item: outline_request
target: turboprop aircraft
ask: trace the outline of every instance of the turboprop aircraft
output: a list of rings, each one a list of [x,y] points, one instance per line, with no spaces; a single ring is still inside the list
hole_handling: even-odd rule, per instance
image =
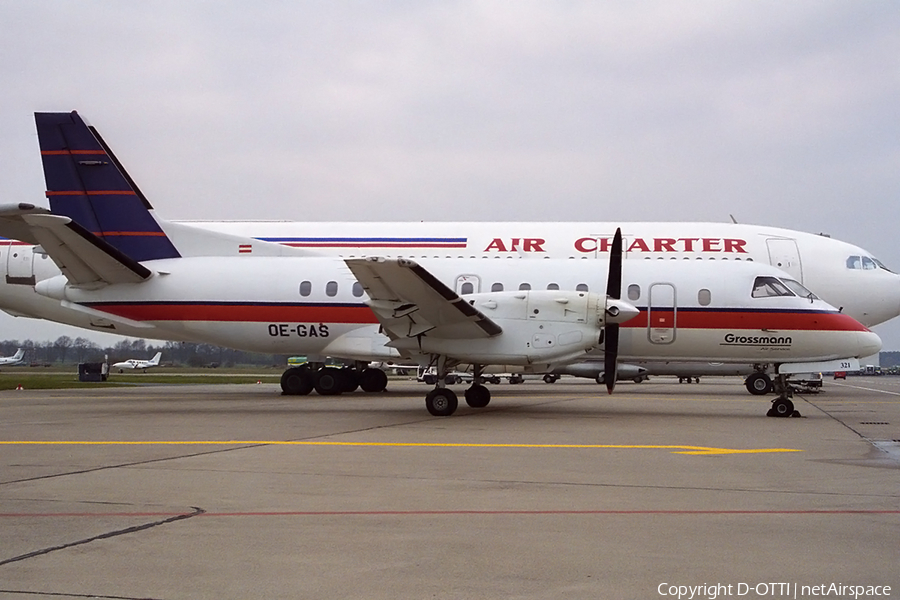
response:
[[[900,278],[864,249],[825,236],[763,226],[713,223],[625,223],[624,254],[627,264],[637,259],[689,259],[766,262],[778,267],[837,307],[870,327],[900,314]],[[416,259],[456,257],[557,258],[601,258],[609,255],[613,223],[434,223],[192,222],[193,226],[212,232],[273,242],[318,255],[407,257]],[[86,125],[77,113],[36,113],[36,120],[51,207],[55,213],[70,216],[120,249],[140,259],[167,256],[162,243],[149,255],[133,252],[161,230],[149,215],[131,232],[112,222],[102,223],[80,204],[70,202],[73,183],[66,180],[78,172],[59,159],[66,156],[69,140],[94,139],[105,149],[103,155],[83,155],[77,163],[87,178],[74,184],[100,202],[116,201],[109,189],[136,196],[148,208],[149,204],[95,129]],[[0,281],[0,308],[15,316],[35,316],[140,336],[97,315],[71,314],[72,310],[35,295],[30,285],[60,272],[44,253],[35,253],[29,246],[10,240],[0,246],[0,269],[6,268],[5,284]],[[195,253],[230,255],[263,251],[263,245],[224,243],[213,235],[195,246]],[[772,388],[768,363],[755,363],[738,369],[745,374],[753,373],[746,385],[752,393],[766,393]],[[687,366],[671,362],[637,365],[657,374],[680,374]],[[117,187],[104,187],[113,179],[92,176],[106,160],[119,171]],[[164,228],[171,233],[179,224],[167,222]],[[583,370],[593,372],[594,365],[585,365]],[[694,365],[687,369],[701,376]]]
[[[621,234],[615,236],[609,261],[490,261],[471,259],[410,260],[375,257],[349,259],[280,255],[264,242],[245,242],[261,252],[230,256],[192,256],[161,228],[130,250],[145,256],[137,261],[68,217],[21,205],[0,211],[28,242],[38,243],[63,274],[35,282],[34,291],[71,309],[162,339],[187,339],[258,352],[340,357],[360,361],[356,369],[342,370],[320,365],[287,369],[282,378],[282,389],[287,394],[336,393],[359,386],[368,391],[384,390],[387,378],[381,370],[363,368],[369,361],[403,359],[436,366],[439,380],[426,397],[427,410],[438,417],[453,414],[459,404],[455,393],[445,386],[447,373],[459,364],[474,365],[475,380],[464,396],[471,407],[485,407],[491,394],[480,380],[487,365],[514,365],[539,374],[599,352],[603,356],[607,389],[612,392],[619,359],[753,362],[775,363],[779,394],[769,413],[787,417],[795,412],[785,380],[788,373],[829,368],[852,370],[858,358],[879,351],[880,339],[855,320],[830,306],[771,266],[753,263],[631,261],[623,268]],[[93,215],[133,231],[120,212],[138,199],[127,195],[109,207],[95,202]],[[101,150],[82,141],[77,157],[89,157],[91,169]],[[480,281],[494,281],[489,292],[474,292]],[[461,281],[466,293],[460,295],[450,287]],[[91,202],[91,195],[80,194],[80,201]]]
[[[18,348],[16,353],[10,357],[0,357],[0,365],[14,365],[18,364],[22,362],[24,358],[25,350],[22,348]]]
[[[134,359],[128,359],[124,361],[113,364],[111,368],[118,369],[120,374],[127,369],[131,370],[140,369],[144,371],[148,368],[159,366],[162,352],[157,352],[154,357],[148,360]]]

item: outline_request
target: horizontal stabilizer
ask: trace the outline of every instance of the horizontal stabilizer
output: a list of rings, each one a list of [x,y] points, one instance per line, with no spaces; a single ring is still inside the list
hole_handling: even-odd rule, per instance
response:
[[[40,245],[43,250],[54,262],[72,285],[87,286],[120,283],[138,283],[152,276],[152,271],[124,254],[108,243],[89,232],[67,217],[49,214],[27,213],[17,217],[28,229],[28,238]]]
[[[389,336],[394,339],[416,337],[422,335],[434,338],[455,339],[472,339],[493,337],[503,332],[501,328],[421,266],[409,259],[387,260],[383,258],[373,257],[362,259],[349,259],[345,261],[370,298],[369,305]]]
[[[27,214],[49,214],[50,211],[44,208],[25,203],[0,205],[0,237],[8,238],[35,245],[39,243],[33,233],[31,227],[26,223],[22,217]]]

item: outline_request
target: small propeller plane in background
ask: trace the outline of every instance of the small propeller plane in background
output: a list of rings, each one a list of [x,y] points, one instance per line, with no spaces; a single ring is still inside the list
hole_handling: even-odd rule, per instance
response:
[[[123,373],[125,369],[132,370],[140,369],[146,372],[146,369],[159,366],[162,352],[157,352],[150,360],[132,359],[128,359],[125,361],[119,362],[112,365],[112,369],[118,369],[119,373]]]
[[[25,350],[22,348],[18,348],[16,353],[10,357],[0,357],[0,365],[15,365],[20,363],[24,361]]]

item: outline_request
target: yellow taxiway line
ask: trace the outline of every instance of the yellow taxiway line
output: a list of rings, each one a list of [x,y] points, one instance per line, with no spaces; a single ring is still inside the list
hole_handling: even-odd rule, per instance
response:
[[[496,443],[450,443],[406,442],[357,442],[258,440],[232,440],[180,441],[154,440],[142,441],[138,440],[122,441],[55,441],[51,440],[31,441],[0,441],[0,445],[96,445],[100,446],[127,445],[268,445],[374,447],[465,448],[513,448],[546,449],[614,449],[637,450],[669,450],[676,454],[699,455],[753,454],[770,453],[803,452],[799,449],[775,448],[743,449],[723,448],[683,445],[626,445],[604,444],[536,444]]]

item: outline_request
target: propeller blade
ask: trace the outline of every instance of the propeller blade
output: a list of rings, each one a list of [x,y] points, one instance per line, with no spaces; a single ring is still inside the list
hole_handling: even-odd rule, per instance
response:
[[[617,378],[617,362],[619,335],[619,324],[607,322],[605,329],[605,338],[604,377],[608,393],[612,394]],[[609,269],[607,287],[607,297],[616,300],[621,299],[623,244],[621,229],[617,227],[610,252]]]
[[[617,228],[610,251],[608,281],[606,293],[608,297],[615,299],[621,299],[622,266],[623,252],[623,241],[620,227]]]
[[[606,329],[605,342],[604,375],[605,382],[608,393],[611,394],[615,386],[617,378],[617,356],[619,332],[619,324],[609,324],[604,328]]]

